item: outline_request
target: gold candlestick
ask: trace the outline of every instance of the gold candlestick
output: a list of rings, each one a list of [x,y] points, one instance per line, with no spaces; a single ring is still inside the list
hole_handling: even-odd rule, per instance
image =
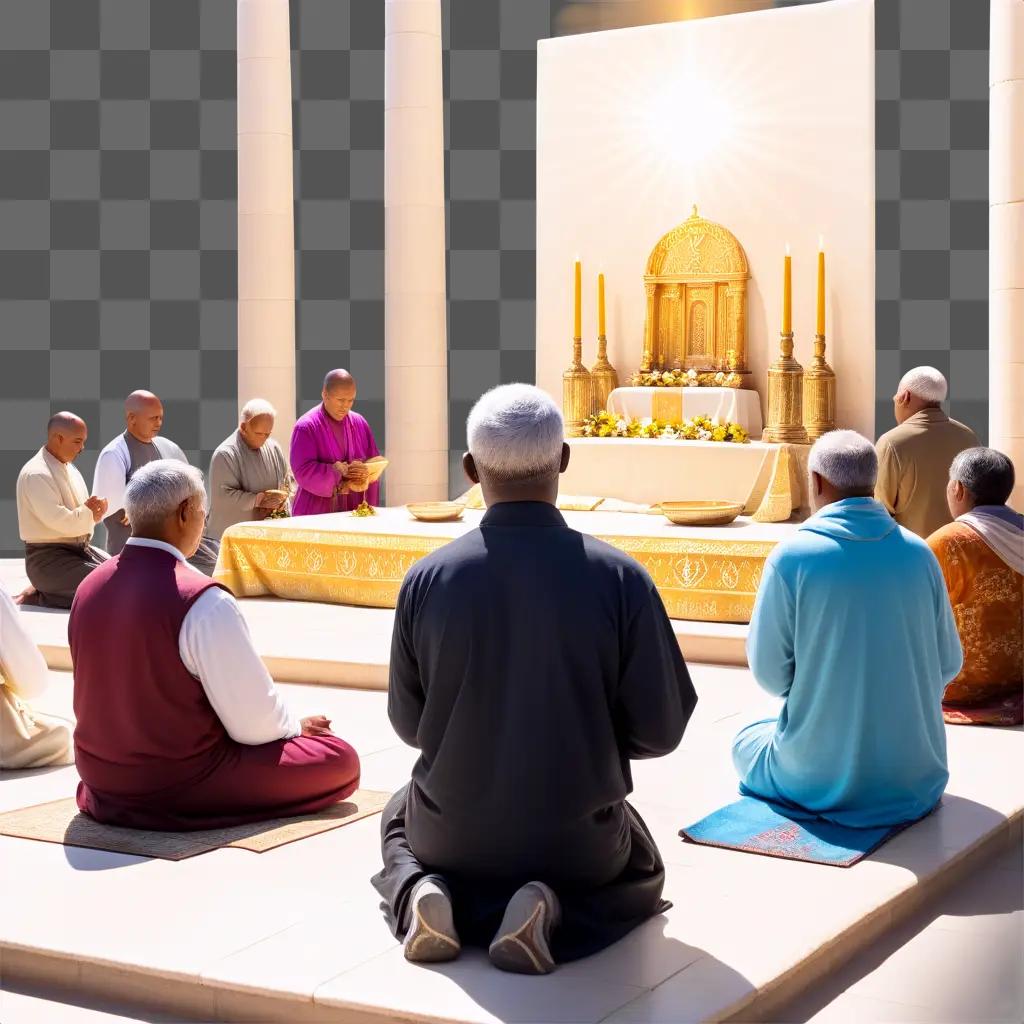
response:
[[[793,331],[780,334],[780,357],[768,369],[768,421],[763,433],[764,442],[807,444],[807,432],[803,423],[803,369],[793,357],[794,338]]]
[[[597,360],[593,367],[591,374],[593,393],[593,404],[595,411],[607,409],[608,399],[612,391],[619,387],[617,372],[607,359],[607,337],[602,333],[598,339],[598,347]]]
[[[836,403],[836,374],[825,359],[826,340],[823,332],[815,335],[814,354],[811,366],[805,373],[803,391],[804,420],[808,440],[812,442],[828,432],[836,429],[835,415]]]
[[[573,362],[563,373],[563,414],[567,437],[578,437],[582,435],[584,421],[593,411],[593,378],[582,362],[582,337],[575,337],[573,341]]]

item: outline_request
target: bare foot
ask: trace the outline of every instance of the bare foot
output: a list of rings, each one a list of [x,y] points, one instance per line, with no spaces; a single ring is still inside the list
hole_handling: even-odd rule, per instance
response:
[[[34,605],[38,603],[39,599],[38,591],[30,585],[13,598],[15,605]]]

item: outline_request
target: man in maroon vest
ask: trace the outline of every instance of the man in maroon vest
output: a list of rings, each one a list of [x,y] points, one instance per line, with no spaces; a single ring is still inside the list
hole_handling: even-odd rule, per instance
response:
[[[193,830],[219,827],[317,811],[344,799],[358,787],[361,766],[353,748],[332,733],[323,715],[297,720],[284,704],[252,644],[246,625],[231,594],[186,563],[200,542],[206,520],[203,478],[199,470],[175,460],[156,460],[140,470],[129,483],[124,501],[133,533],[120,555],[104,563],[80,586],[71,610],[69,633],[74,669],[75,748],[79,774],[78,807],[99,821],[122,826],[163,830]]]

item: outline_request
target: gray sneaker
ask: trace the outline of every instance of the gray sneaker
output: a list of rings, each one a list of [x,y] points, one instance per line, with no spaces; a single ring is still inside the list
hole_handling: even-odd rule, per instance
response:
[[[410,901],[410,923],[403,942],[404,956],[408,961],[422,963],[432,963],[449,961],[458,957],[461,951],[461,944],[454,925],[452,906],[449,893],[432,879],[426,877],[415,886]]]
[[[549,973],[556,967],[549,947],[551,935],[561,920],[560,902],[552,889],[542,882],[534,881],[521,887],[510,900],[497,933],[489,948],[490,961],[498,968],[510,972],[541,975]]]

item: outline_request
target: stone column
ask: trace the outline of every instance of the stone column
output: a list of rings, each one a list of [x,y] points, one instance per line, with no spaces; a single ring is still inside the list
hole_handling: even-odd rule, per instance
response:
[[[385,478],[388,505],[399,505],[410,501],[445,499],[448,494],[448,398],[445,251],[444,165],[441,0],[385,0],[385,304],[386,454],[391,462]]]
[[[1010,456],[1016,469],[1017,485],[1010,503],[1019,510],[1024,506],[1024,157],[1024,27],[1024,0],[991,0],[990,101],[990,137],[989,380],[989,444]]]
[[[271,402],[278,411],[274,435],[287,452],[296,411],[294,243],[289,0],[238,0],[237,6],[238,326],[238,405],[258,396]]]
[[[292,52],[289,31],[288,0],[238,0],[239,268],[239,407],[252,398],[265,398],[279,411],[272,433],[287,451],[295,420],[295,233],[292,209]]]

